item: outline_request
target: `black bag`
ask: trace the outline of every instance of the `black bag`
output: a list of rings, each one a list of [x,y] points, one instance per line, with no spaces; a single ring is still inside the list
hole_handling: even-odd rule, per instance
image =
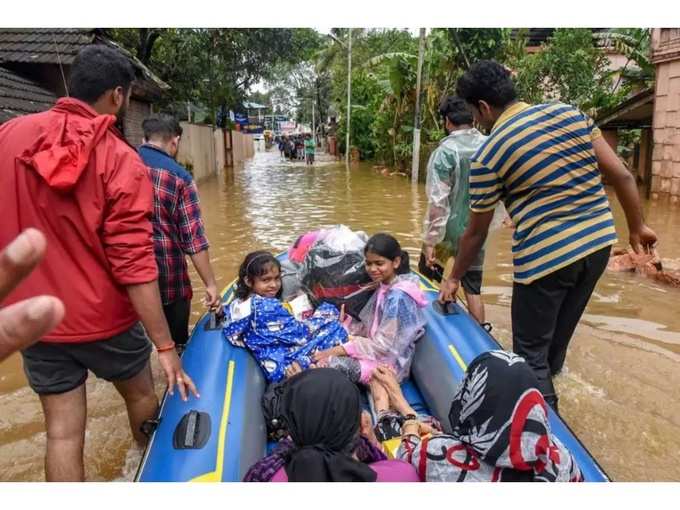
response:
[[[286,388],[286,381],[275,383],[271,383],[266,389],[262,397],[262,406],[264,418],[267,430],[268,439],[274,441],[278,441],[288,436],[287,426],[281,410],[281,400]]]
[[[330,302],[338,308],[344,305],[346,313],[358,320],[359,314],[376,289],[365,269],[363,252],[338,252],[320,242],[311,248],[304,262],[302,282],[303,286],[310,291],[317,303],[324,302]]]
[[[435,263],[433,268],[428,267],[426,263],[425,255],[421,253],[418,265],[418,269],[421,274],[432,281],[440,283],[442,282],[444,269],[443,267],[436,263]]]

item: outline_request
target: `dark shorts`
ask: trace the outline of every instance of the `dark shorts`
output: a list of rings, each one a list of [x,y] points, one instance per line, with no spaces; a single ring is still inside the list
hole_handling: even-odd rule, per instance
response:
[[[462,278],[461,283],[464,290],[471,295],[480,295],[483,276],[483,270],[468,270]],[[435,263],[433,268],[427,267],[424,254],[421,253],[418,267],[419,272],[431,280],[441,283],[443,278],[444,268],[440,265]]]
[[[163,306],[164,315],[165,315],[173,341],[178,345],[186,345],[189,335],[189,324],[191,305],[190,299],[179,299],[174,302]]]
[[[117,381],[129,379],[137,375],[146,365],[150,357],[151,344],[140,322],[129,330],[105,340],[82,343],[57,343],[39,342],[22,351],[25,372],[30,386],[37,393],[41,395],[65,393],[82,385],[88,377],[88,369],[98,377],[110,381]]]
[[[468,270],[464,275],[461,280],[462,286],[466,293],[473,295],[481,295],[481,289],[483,276],[483,272],[480,270]]]

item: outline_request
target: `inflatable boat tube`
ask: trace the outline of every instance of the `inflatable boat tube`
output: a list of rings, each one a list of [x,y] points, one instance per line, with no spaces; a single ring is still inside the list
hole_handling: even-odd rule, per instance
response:
[[[265,383],[261,370],[247,350],[233,346],[222,337],[221,325],[215,323],[214,316],[206,315],[196,324],[182,359],[185,370],[191,375],[202,397],[182,401],[178,391],[172,397],[166,393],[162,402],[157,426],[151,437],[137,472],[136,482],[166,481],[220,482],[242,480],[249,467],[267,453],[266,429],[260,403]],[[446,429],[451,400],[468,364],[480,353],[500,348],[498,342],[477,323],[460,304],[450,305],[446,311],[436,303],[438,290],[430,281],[421,275],[421,284],[428,298],[426,335],[417,345],[411,376],[402,386],[406,397],[416,410],[428,412],[438,418]],[[552,430],[573,454],[579,464],[586,481],[609,481],[607,475],[562,419],[550,409],[550,422]],[[229,302],[234,294],[234,282],[223,293],[223,302]],[[286,259],[286,254],[278,256],[283,263]]]

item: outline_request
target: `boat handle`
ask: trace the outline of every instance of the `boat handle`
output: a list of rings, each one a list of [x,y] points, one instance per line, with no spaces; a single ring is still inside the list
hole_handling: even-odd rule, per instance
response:
[[[175,430],[173,436],[173,447],[176,449],[200,449],[204,447],[210,437],[211,429],[211,422],[209,413],[192,410],[182,417]]]
[[[456,315],[458,314],[458,312],[453,301],[442,303],[436,300],[433,304],[433,309],[440,314],[445,316]]]
[[[207,331],[221,329],[223,320],[224,320],[225,316],[224,312],[221,306],[215,310],[211,310],[209,313],[209,320],[205,323],[204,330]]]

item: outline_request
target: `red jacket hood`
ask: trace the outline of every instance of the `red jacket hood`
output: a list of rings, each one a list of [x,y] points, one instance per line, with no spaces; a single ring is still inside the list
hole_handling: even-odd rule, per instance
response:
[[[100,115],[89,105],[79,100],[71,98],[61,98],[51,110],[54,119],[31,147],[23,153],[21,160],[41,175],[51,188],[61,191],[69,191],[78,181],[89,160],[92,151],[116,121],[116,117],[112,115]]]

